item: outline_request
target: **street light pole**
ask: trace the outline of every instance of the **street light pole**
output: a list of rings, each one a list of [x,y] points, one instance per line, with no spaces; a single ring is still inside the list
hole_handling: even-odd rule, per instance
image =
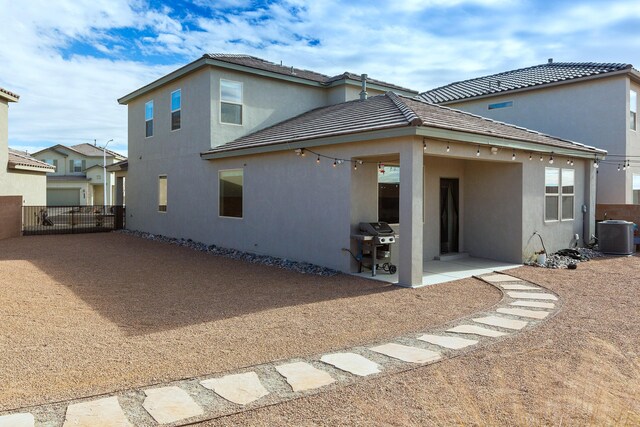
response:
[[[113,139],[108,140],[103,148],[103,211],[105,206],[107,205],[107,190],[106,159],[106,147],[107,147],[109,143],[113,141]]]

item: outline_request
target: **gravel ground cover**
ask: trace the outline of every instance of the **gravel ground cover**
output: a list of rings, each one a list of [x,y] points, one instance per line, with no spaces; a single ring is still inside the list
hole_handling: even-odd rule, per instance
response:
[[[414,290],[346,275],[324,276],[305,274],[265,265],[254,264],[180,246],[117,233],[23,237],[0,241],[0,411],[115,391],[235,369],[287,358],[316,354],[394,337],[442,323],[490,307],[501,299],[498,290],[473,278]]]
[[[577,270],[536,268],[527,266],[510,270],[509,274],[547,287],[560,295],[565,304],[559,314],[541,326],[486,348],[435,364],[399,374],[361,382],[352,386],[271,407],[216,420],[201,424],[208,426],[244,425],[257,426],[287,425],[412,426],[436,425],[523,426],[560,425],[564,426],[607,425],[638,426],[640,420],[640,256],[612,258],[600,258],[578,264]]]

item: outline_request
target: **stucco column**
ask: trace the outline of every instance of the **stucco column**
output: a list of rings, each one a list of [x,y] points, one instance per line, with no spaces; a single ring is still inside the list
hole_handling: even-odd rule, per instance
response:
[[[400,151],[400,189],[399,212],[400,233],[399,242],[399,285],[409,287],[422,285],[423,265],[423,171],[424,160],[422,144],[417,139],[402,144]]]
[[[597,169],[593,167],[591,160],[585,160],[585,187],[584,203],[587,208],[587,212],[582,215],[584,215],[583,232],[583,244],[587,243],[591,240],[591,236],[595,234],[595,224],[596,204],[597,184],[596,186],[597,174]],[[581,209],[582,205],[578,208]]]

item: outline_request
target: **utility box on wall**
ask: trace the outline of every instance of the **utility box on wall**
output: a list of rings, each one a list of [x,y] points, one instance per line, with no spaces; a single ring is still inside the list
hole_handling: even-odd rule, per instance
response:
[[[22,196],[0,196],[0,240],[8,238],[21,236],[22,224]]]

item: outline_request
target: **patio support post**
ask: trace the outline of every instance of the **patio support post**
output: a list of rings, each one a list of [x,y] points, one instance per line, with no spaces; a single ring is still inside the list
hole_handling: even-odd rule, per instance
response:
[[[583,216],[583,243],[586,244],[591,240],[591,236],[595,234],[595,224],[596,202],[596,191],[597,169],[593,167],[590,159],[585,161],[585,188],[584,203],[587,208],[587,212],[582,214]]]
[[[399,221],[400,225],[399,240],[399,286],[410,287],[421,286],[423,274],[423,186],[423,170],[424,166],[423,149],[421,142],[413,140],[401,145],[400,154],[400,180]]]

